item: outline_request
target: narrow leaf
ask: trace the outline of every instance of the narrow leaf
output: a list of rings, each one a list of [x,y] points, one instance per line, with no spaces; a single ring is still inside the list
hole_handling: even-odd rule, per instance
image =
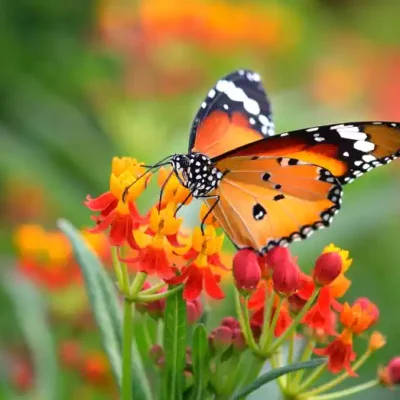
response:
[[[322,358],[314,359],[308,361],[284,366],[270,371],[264,374],[259,377],[251,384],[244,388],[237,394],[231,397],[231,400],[238,400],[243,398],[251,393],[255,391],[262,386],[280,377],[281,376],[291,372],[303,369],[307,369],[316,367],[322,364],[326,363],[326,359]]]
[[[4,281],[4,288],[14,305],[17,318],[22,332],[32,355],[36,379],[35,380],[36,397],[45,400],[49,400],[58,398],[58,369],[55,352],[53,339],[48,325],[46,319],[46,311],[45,302],[38,290],[27,280],[16,274],[12,273],[6,275]]]
[[[209,356],[210,358],[208,343],[207,332],[205,327],[202,323],[196,326],[193,336],[192,356],[194,375],[194,385],[193,392],[191,398],[193,399],[200,400],[205,398],[205,392],[208,384],[209,376]]]
[[[182,399],[183,387],[183,376],[185,364],[186,341],[187,327],[186,304],[182,297],[182,290],[174,293],[167,298],[165,314],[164,320],[165,324],[164,331],[165,369],[164,384],[166,398],[170,400],[178,400]]]
[[[112,282],[98,258],[87,246],[79,231],[75,228],[67,221],[61,219],[58,223],[59,228],[68,236],[72,244],[75,255],[80,266],[85,280],[85,285],[93,312],[102,337],[103,346],[107,354],[117,382],[121,386],[122,340],[122,313],[118,298],[117,292]],[[151,392],[137,346],[134,342],[132,348],[133,358],[133,389],[134,397],[140,399],[151,399]]]

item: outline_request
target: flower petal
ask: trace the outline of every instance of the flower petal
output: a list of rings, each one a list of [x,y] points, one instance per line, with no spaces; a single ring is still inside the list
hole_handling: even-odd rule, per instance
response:
[[[105,209],[116,199],[114,195],[109,191],[109,192],[104,193],[97,197],[98,198],[93,198],[89,195],[88,194],[85,200],[84,203],[91,211],[101,211]]]
[[[203,272],[204,276],[205,292],[211,297],[215,299],[221,299],[225,297],[225,296],[223,292],[219,286],[216,280],[216,278],[212,273],[210,268],[205,268]]]

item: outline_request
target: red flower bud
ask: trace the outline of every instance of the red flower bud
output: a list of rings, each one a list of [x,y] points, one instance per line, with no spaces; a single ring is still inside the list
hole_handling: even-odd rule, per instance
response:
[[[365,297],[359,297],[354,303],[354,304],[358,304],[361,306],[362,310],[367,312],[372,318],[372,320],[371,325],[375,324],[378,321],[380,313],[378,307],[367,298]]]
[[[387,366],[379,370],[378,373],[379,378],[382,385],[387,386],[391,386],[396,384],[400,384],[400,357],[396,357],[391,360]]]
[[[313,271],[313,278],[316,285],[323,286],[329,285],[331,283],[338,277],[341,272],[343,262],[341,256],[336,252],[327,252],[320,255],[315,264],[315,267]]]
[[[274,290],[278,293],[288,296],[292,295],[299,287],[300,281],[300,271],[298,267],[294,262],[287,260],[275,265],[273,272],[272,278]]]
[[[291,311],[296,314],[302,310],[307,301],[296,294],[292,294],[288,299],[290,311]]]
[[[157,344],[151,347],[149,351],[149,356],[152,361],[157,365],[160,366],[163,364],[164,360],[164,351],[161,345]]]
[[[188,301],[186,302],[187,312],[187,320],[189,325],[194,324],[201,316],[203,312],[203,306],[199,298],[192,301]]]
[[[234,348],[240,351],[244,350],[247,346],[246,347],[246,342],[243,334],[240,329],[241,328],[235,328],[233,331],[233,344]]]
[[[281,264],[286,262],[293,261],[292,256],[288,248],[287,247],[283,247],[277,246],[279,247],[275,247],[266,254],[266,261],[269,266],[273,269]]]
[[[216,349],[219,350],[224,351],[229,348],[233,341],[233,333],[232,329],[226,326],[221,325],[214,329],[211,335],[213,344]]]
[[[261,271],[259,263],[257,254],[252,250],[248,249],[244,249],[236,252],[236,253],[233,259],[233,275],[237,288],[244,291],[249,292],[255,290],[261,278]]]
[[[231,316],[227,316],[229,317],[224,317],[221,322],[221,325],[224,326],[231,328],[233,330],[237,328],[239,328],[239,322],[233,317]]]

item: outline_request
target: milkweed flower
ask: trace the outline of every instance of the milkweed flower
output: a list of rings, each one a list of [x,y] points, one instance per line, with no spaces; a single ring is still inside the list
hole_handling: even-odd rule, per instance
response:
[[[96,227],[88,229],[89,232],[94,233],[102,232],[110,228],[109,235],[110,244],[114,246],[120,246],[127,242],[132,246],[132,230],[137,229],[140,225],[145,223],[146,219],[140,215],[135,203],[135,201],[144,190],[148,182],[148,177],[137,179],[144,174],[145,170],[137,160],[126,157],[119,158],[115,156],[112,161],[112,171],[110,177],[110,190],[95,198],[88,195],[85,201],[85,205],[92,211],[99,212],[100,214],[91,218],[96,222]]]
[[[328,357],[328,369],[333,373],[338,373],[344,369],[348,372],[350,376],[357,376],[353,370],[350,363],[356,359],[356,354],[353,349],[353,340],[352,333],[345,329],[342,333],[325,348],[323,349],[318,349],[314,350],[315,354]]]
[[[217,299],[222,299],[224,294],[219,286],[220,279],[220,275],[214,272],[217,268],[225,269],[225,267],[221,262],[219,256],[223,241],[223,235],[216,235],[215,228],[210,225],[207,226],[203,235],[200,228],[196,227],[193,232],[191,248],[184,254],[184,258],[190,261],[189,265],[185,267],[181,270],[181,275],[175,277],[166,281],[170,284],[177,284],[184,283],[184,287],[183,296],[185,300],[193,300],[197,298],[203,290],[212,298]]]
[[[174,205],[169,205],[164,209],[159,210],[155,207],[151,210],[149,220],[148,228],[144,231],[139,229],[134,231],[132,245],[134,250],[138,251],[133,258],[122,260],[132,265],[137,270],[152,275],[156,275],[161,279],[168,279],[174,277],[174,272],[168,254],[174,251],[179,252],[177,235],[183,219],[174,217]]]
[[[233,266],[232,271],[236,286],[240,290],[249,293],[255,290],[261,278],[261,269],[259,263],[257,254],[252,250],[248,249],[244,249],[236,252],[236,253],[233,259]]]
[[[395,358],[391,359],[387,366],[378,370],[378,376],[380,381],[382,385],[387,386],[391,386],[400,384],[400,357],[393,357]]]

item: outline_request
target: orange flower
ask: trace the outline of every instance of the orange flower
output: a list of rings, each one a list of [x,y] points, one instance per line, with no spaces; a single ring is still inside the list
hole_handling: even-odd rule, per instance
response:
[[[363,332],[368,329],[371,325],[374,319],[373,313],[368,312],[368,310],[363,310],[361,304],[356,304],[351,306],[346,302],[343,307],[340,317],[341,322],[343,326],[352,332],[358,334]]]
[[[340,335],[329,344],[326,348],[314,350],[315,354],[323,356],[328,356],[328,369],[333,373],[338,373],[344,369],[348,372],[350,376],[357,376],[351,367],[351,362],[355,360],[356,354],[353,350],[353,346],[352,333],[345,329]]]
[[[191,196],[188,198],[190,191],[186,188],[181,185],[178,179],[174,173],[171,174],[171,169],[160,168],[158,176],[158,183],[160,187],[164,187],[162,197],[161,207],[163,208],[168,204],[172,203],[176,205],[183,203],[185,200],[185,204],[189,204],[192,200]]]
[[[23,274],[36,283],[51,290],[56,290],[81,281],[81,275],[77,264],[72,257],[72,250],[69,242],[65,235],[58,231],[48,232],[38,225],[23,225],[17,229],[14,235],[14,241],[17,247],[20,257],[18,265],[19,269]]]
[[[134,240],[133,243],[134,247],[137,251],[137,255],[130,259],[122,260],[126,262],[132,263],[137,270],[144,272],[150,275],[156,275],[161,279],[167,279],[173,277],[174,274],[168,254],[179,251],[178,244],[177,237],[182,219],[174,217],[174,205],[170,204],[164,209],[159,211],[155,206],[151,211],[149,219],[149,225],[146,231],[136,230],[133,233]]]
[[[225,270],[225,266],[221,262],[219,256],[223,241],[223,235],[217,236],[213,226],[207,226],[203,235],[199,227],[195,228],[192,235],[192,240],[191,249],[184,254],[184,258],[192,261],[188,266],[183,268],[180,275],[168,280],[169,284],[179,284],[185,282],[185,286],[183,296],[185,300],[193,300],[199,297],[203,289],[211,297],[215,299],[221,299],[225,296],[218,284],[220,280],[220,276],[212,271],[217,267]]]
[[[96,198],[92,198],[88,195],[85,201],[85,205],[92,211],[99,211],[100,215],[92,217],[97,226],[87,230],[95,234],[110,228],[109,237],[110,244],[116,246],[120,246],[127,242],[132,246],[132,230],[138,228],[141,224],[145,223],[145,219],[141,217],[134,202],[144,190],[148,182],[148,177],[135,180],[144,173],[145,169],[134,159],[126,157],[119,158],[114,156],[112,163],[112,172],[110,178],[110,190]],[[126,188],[130,186],[129,190],[125,193]]]

